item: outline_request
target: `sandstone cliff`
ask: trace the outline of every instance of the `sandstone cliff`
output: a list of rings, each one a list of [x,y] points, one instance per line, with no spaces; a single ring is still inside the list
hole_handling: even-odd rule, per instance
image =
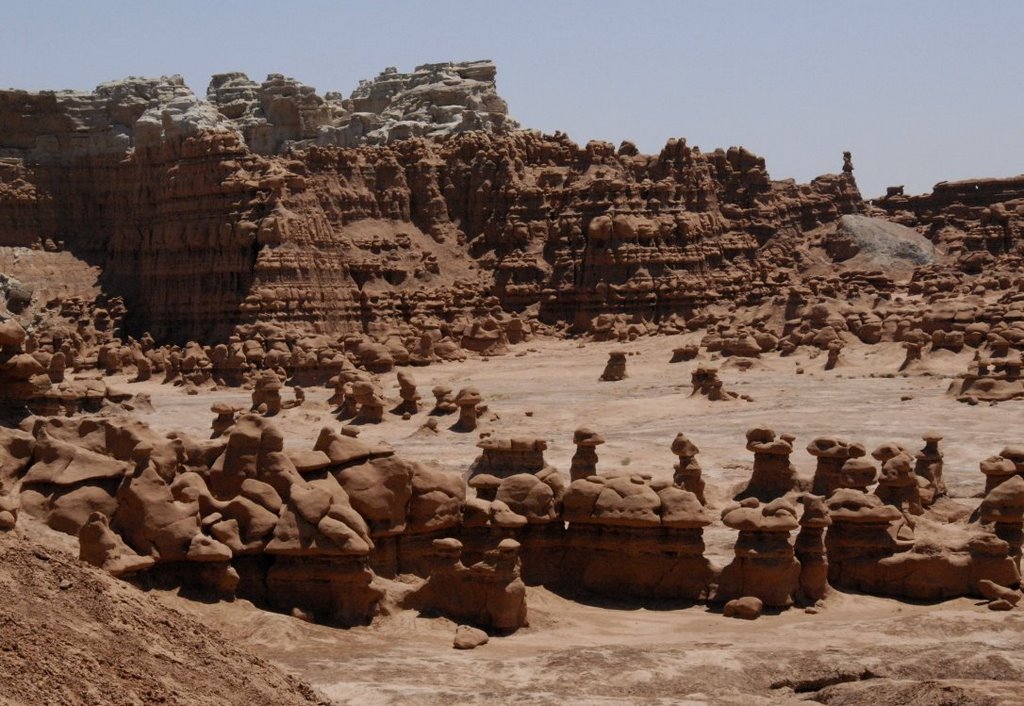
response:
[[[412,75],[387,71],[343,100],[274,74],[259,86],[240,74],[215,75],[205,101],[196,97],[179,78],[133,79],[101,85],[93,93],[0,91],[0,245],[30,247],[51,241],[102,270],[102,289],[126,302],[125,333],[151,332],[159,340],[223,340],[239,323],[276,322],[324,333],[373,332],[403,322],[448,321],[504,308],[587,330],[596,315],[618,312],[653,320],[721,300],[755,302],[780,290],[797,260],[795,244],[803,234],[865,209],[850,170],[802,184],[770,181],[763,159],[742,148],[705,152],[673,139],[656,155],[640,155],[631,143],[577,145],[564,136],[516,130],[494,88],[492,63],[420,66]]]

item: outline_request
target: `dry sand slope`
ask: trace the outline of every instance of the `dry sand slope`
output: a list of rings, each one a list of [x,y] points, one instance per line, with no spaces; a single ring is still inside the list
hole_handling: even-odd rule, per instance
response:
[[[178,609],[188,607],[187,600],[176,597],[170,606],[78,560],[76,542],[24,517],[18,530],[0,536],[0,703],[16,706],[120,704],[126,706],[215,704],[243,706],[249,704],[297,705],[330,703],[306,684],[268,663],[209,625],[216,620],[195,620]]]

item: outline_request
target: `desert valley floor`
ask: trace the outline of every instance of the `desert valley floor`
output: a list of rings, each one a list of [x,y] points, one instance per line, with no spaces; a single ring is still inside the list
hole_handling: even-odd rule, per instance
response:
[[[164,602],[191,613],[307,681],[338,702],[355,704],[532,703],[569,704],[637,703],[694,704],[874,703],[961,704],[1016,703],[1024,675],[1023,616],[989,611],[972,598],[925,604],[836,591],[810,612],[797,609],[766,615],[754,622],[725,620],[707,607],[658,602],[593,600],[590,604],[564,598],[542,587],[528,588],[529,627],[469,652],[450,650],[454,622],[402,612],[379,617],[369,626],[340,630],[257,609],[247,601],[207,604],[156,592]],[[934,376],[893,376],[905,352],[896,344],[847,349],[843,366],[823,371],[824,356],[769,357],[740,367],[725,361],[720,372],[727,388],[750,396],[753,401],[710,402],[691,393],[687,373],[694,363],[668,364],[672,350],[693,337],[646,338],[627,344],[536,341],[520,344],[503,356],[432,365],[415,372],[421,388],[474,385],[485,391],[487,428],[499,435],[546,438],[546,457],[554,467],[567,470],[573,448],[570,430],[589,425],[604,435],[598,470],[624,468],[670,478],[674,459],[668,447],[679,430],[698,444],[708,487],[720,491],[749,477],[752,458],[742,445],[746,429],[762,423],[797,436],[793,461],[804,476],[813,473],[815,459],[802,450],[803,443],[823,433],[861,440],[869,449],[891,439],[912,445],[928,429],[944,429],[945,476],[952,495],[969,504],[985,485],[977,463],[1012,441],[1024,417],[1016,403],[970,406],[957,403],[945,393],[955,371],[962,370],[969,354],[932,357]],[[407,421],[387,413],[383,424],[362,426],[360,439],[387,441],[403,454],[447,472],[465,474],[477,453],[478,434],[421,431],[427,409]],[[122,387],[151,396],[152,410],[138,415],[157,429],[207,435],[210,404],[217,401],[248,405],[248,391],[219,391],[188,395],[174,386],[124,382]],[[327,390],[309,389],[305,405],[284,411],[276,419],[292,444],[308,447],[331,417]],[[704,531],[709,555],[722,564],[729,560],[734,533],[717,523]],[[628,350],[628,378],[615,382],[597,382],[610,350]],[[724,492],[708,501],[723,507]]]

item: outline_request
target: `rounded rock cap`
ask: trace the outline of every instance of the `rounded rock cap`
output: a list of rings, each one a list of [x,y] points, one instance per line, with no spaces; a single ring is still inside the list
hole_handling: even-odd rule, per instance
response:
[[[682,433],[678,433],[671,445],[671,450],[674,455],[690,457],[694,456],[699,452],[699,448]]]

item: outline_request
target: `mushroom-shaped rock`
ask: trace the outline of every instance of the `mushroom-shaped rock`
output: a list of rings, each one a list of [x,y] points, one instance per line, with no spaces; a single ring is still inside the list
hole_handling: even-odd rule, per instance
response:
[[[894,527],[904,519],[902,513],[894,507],[886,504],[877,496],[850,488],[841,488],[833,493],[826,502],[832,523],[825,536],[828,564],[828,580],[831,585],[858,589],[877,586],[880,580],[884,582],[885,578],[880,563],[893,555],[897,548]]]
[[[211,438],[218,438],[224,435],[235,423],[236,414],[242,409],[237,406],[222,402],[212,404],[211,411],[216,415],[211,425],[213,432]]]
[[[919,515],[924,514],[920,499],[917,477],[914,473],[910,458],[902,454],[898,454],[884,462],[881,472],[878,478],[878,486],[875,493],[882,501],[899,509],[907,515]]]
[[[704,365],[698,365],[691,374],[691,383],[692,389],[691,396],[697,395],[706,397],[710,401],[725,401],[737,398],[737,394],[724,389],[723,383],[718,375],[718,369],[712,366]]]
[[[784,434],[777,438],[775,432],[768,428],[756,427],[748,431],[746,448],[754,453],[754,463],[750,481],[736,494],[736,499],[755,498],[763,502],[769,502],[795,491],[803,490],[807,484],[797,477],[795,468],[790,464],[789,457],[792,452],[792,437]]]
[[[851,458],[843,463],[840,472],[840,487],[855,490],[864,491],[875,482],[877,475],[877,470],[874,464],[866,458]]]
[[[697,446],[682,433],[678,433],[672,443],[671,450],[678,458],[678,462],[674,467],[673,484],[694,494],[702,505],[706,504],[705,493],[705,484],[702,478],[702,469],[696,457],[699,450]]]
[[[467,387],[461,389],[456,396],[454,402],[459,407],[459,419],[453,427],[454,430],[465,432],[473,431],[477,428],[478,418],[477,406],[481,404],[482,397],[479,391],[474,387]]]
[[[824,436],[815,438],[807,446],[807,452],[818,459],[812,484],[812,492],[825,497],[829,496],[833,491],[843,486],[842,479],[842,471],[843,465],[847,460],[864,456],[866,451],[862,444],[852,443],[837,437]]]
[[[884,503],[877,497],[852,488],[844,488],[835,492],[826,502],[833,523],[871,524],[885,524],[902,519],[901,513],[895,508]]]
[[[883,463],[898,456],[903,455],[913,459],[912,455],[904,449],[901,445],[894,441],[890,441],[882,444],[871,452],[871,456],[877,460]]]
[[[397,377],[399,388],[399,395],[402,401],[393,411],[398,414],[417,414],[419,411],[419,405],[420,395],[418,394],[415,380],[411,374],[405,371],[399,371]]]
[[[586,427],[580,427],[574,433],[573,441],[577,448],[571,460],[570,476],[571,480],[576,480],[597,474],[596,466],[598,459],[596,447],[606,442],[598,433]]]
[[[432,390],[435,400],[435,405],[429,414],[439,416],[453,413],[458,410],[458,406],[452,393],[452,389],[447,386],[435,386]]]
[[[502,479],[491,474],[482,473],[474,476],[468,481],[469,486],[473,488],[476,492],[476,497],[483,500],[492,501],[496,499],[497,491],[501,484]]]
[[[355,423],[376,424],[383,422],[384,400],[378,389],[376,384],[368,380],[357,380],[352,385],[352,396],[358,406],[358,412],[355,419]]]
[[[274,370],[263,370],[256,380],[252,395],[252,411],[259,411],[268,416],[276,415],[282,410],[281,390],[283,385]]]
[[[923,438],[925,445],[915,456],[914,472],[919,478],[923,479],[921,495],[921,500],[924,507],[930,507],[937,499],[947,495],[947,490],[943,476],[943,455],[938,446],[943,437],[940,433],[932,431],[924,434]]]
[[[745,596],[757,597],[769,606],[786,607],[792,604],[799,588],[800,568],[789,540],[789,533],[799,527],[795,509],[787,500],[781,498],[762,505],[751,499],[723,511],[722,520],[726,526],[740,531],[735,547],[735,560],[722,570],[716,600],[726,601]]]
[[[800,575],[800,595],[803,602],[812,603],[822,598],[828,590],[828,567],[826,551],[823,538],[824,531],[831,523],[831,517],[822,497],[811,494],[805,494],[799,499],[804,508],[800,518],[800,529],[794,545],[795,554],[801,566]]]
[[[979,507],[977,513],[981,522],[994,524],[996,536],[1008,543],[1012,555],[1017,556],[1021,555],[1021,546],[1024,536],[1021,529],[1024,522],[1024,478],[1013,476],[988,492]]]
[[[1018,477],[1016,466],[1011,460],[1000,456],[993,456],[980,461],[980,469],[986,478],[986,483],[985,490],[986,494],[1004,482],[1014,477]]]
[[[627,354],[625,351],[617,350],[609,353],[609,358],[604,370],[599,379],[602,381],[619,381],[627,378],[626,367],[626,358]]]
[[[434,564],[427,581],[407,597],[405,604],[410,607],[428,608],[453,619],[504,632],[511,632],[527,624],[526,591],[520,576],[519,542],[512,539],[501,540],[496,546],[484,552],[482,560],[468,567],[461,562],[462,543],[453,539],[434,540]]]
[[[484,473],[502,478],[519,473],[541,474],[544,470],[554,470],[546,464],[543,453],[547,447],[546,440],[528,437],[505,438],[486,437],[476,444],[483,452],[473,463],[471,469],[471,477]]]

